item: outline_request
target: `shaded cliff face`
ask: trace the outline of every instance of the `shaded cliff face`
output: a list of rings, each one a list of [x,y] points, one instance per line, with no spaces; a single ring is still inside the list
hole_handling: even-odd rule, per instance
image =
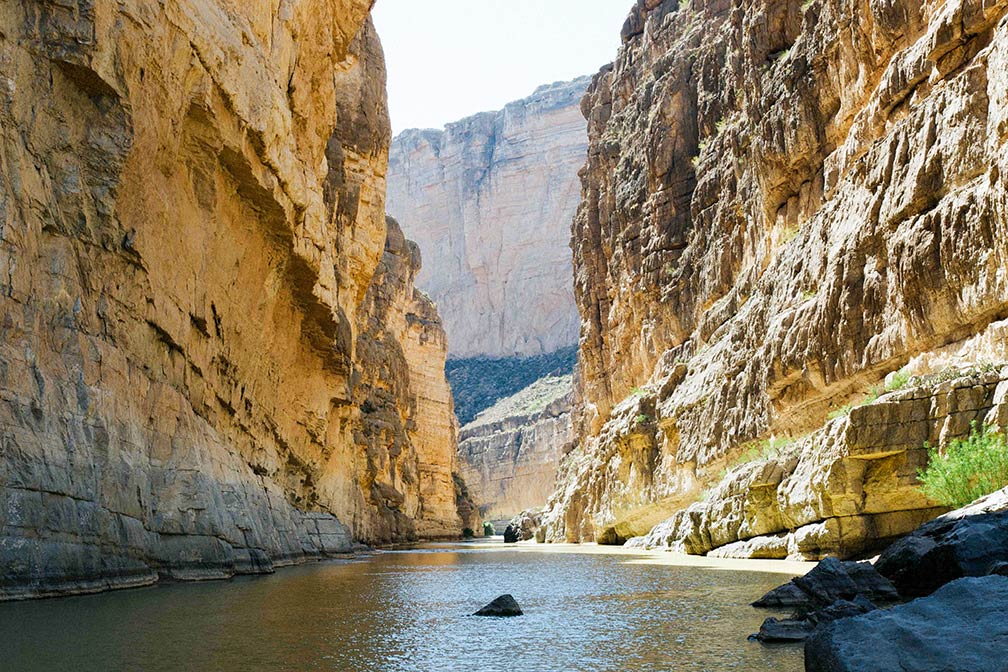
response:
[[[363,315],[357,355],[368,367],[361,367],[355,396],[362,411],[355,432],[355,444],[364,447],[366,481],[362,482],[371,504],[379,513],[365,536],[385,540],[458,536],[463,526],[457,507],[455,487],[457,428],[449,385],[445,377],[446,336],[436,309],[431,300],[413,286],[413,280],[422,265],[418,245],[405,239],[397,222],[389,217],[385,251],[361,309]]]
[[[555,489],[558,464],[563,454],[570,450],[573,437],[571,415],[572,375],[545,377],[508,398],[499,401],[460,430],[458,450],[461,474],[477,502],[483,517],[497,521],[508,520],[525,510],[542,507]]]
[[[504,357],[550,353],[577,341],[578,319],[571,289],[570,224],[579,200],[578,171],[584,163],[587,141],[585,121],[578,108],[589,79],[541,87],[529,98],[509,104],[502,111],[483,113],[449,125],[443,130],[404,131],[392,143],[388,180],[388,210],[425,252],[426,264],[416,282],[436,301],[449,335],[449,353],[452,358],[481,356]]]
[[[637,535],[690,501],[746,443],[775,434],[800,436],[822,425],[828,412],[853,399],[913,358],[919,374],[933,370],[928,359],[941,348],[957,349],[959,362],[1006,359],[1005,344],[989,326],[1008,315],[1008,198],[1005,181],[1008,128],[1008,3],[959,1],[852,3],[830,0],[803,3],[763,0],[753,3],[640,0],[623,28],[624,44],[614,65],[596,76],[582,105],[589,120],[590,156],[583,174],[583,200],[574,224],[575,290],[582,321],[580,349],[583,403],[578,421],[580,445],[567,466],[548,519],[549,537],[572,539]],[[891,440],[910,461],[907,437],[876,437],[878,450]],[[915,509],[920,502],[890,505]],[[805,451],[825,450],[813,441]]]
[[[411,314],[432,316],[407,285],[412,275],[389,264],[375,277],[385,242],[384,181],[389,138],[381,48],[367,18],[368,0],[320,0],[291,4],[194,0],[173,3],[78,1],[6,3],[0,9],[0,236],[3,318],[0,334],[0,425],[0,596],[24,596],[142,584],[164,577],[205,578],[269,570],[276,564],[348,549],[351,536],[369,541],[458,532],[449,459],[436,441],[451,441],[451,402],[435,369],[445,347],[436,326],[410,326]],[[371,415],[361,407],[382,385],[388,392],[382,403],[406,409],[381,443],[367,434]],[[373,340],[401,353],[394,367],[374,359]],[[373,321],[383,311],[393,326]]]

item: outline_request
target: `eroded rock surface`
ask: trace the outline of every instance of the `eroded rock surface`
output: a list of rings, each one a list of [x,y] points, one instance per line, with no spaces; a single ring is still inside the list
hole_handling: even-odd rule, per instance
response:
[[[623,30],[623,46],[614,65],[595,76],[582,107],[589,121],[589,161],[582,175],[583,200],[573,226],[575,293],[581,316],[582,403],[575,423],[578,439],[546,518],[548,539],[622,541],[684,507],[755,439],[802,435],[823,426],[829,411],[859,400],[888,374],[913,361],[917,373],[937,372],[944,365],[1007,360],[1004,317],[1008,312],[1008,20],[1005,0],[896,0],[880,3],[778,0],[697,2],[639,0]],[[910,492],[923,441],[945,423],[939,407],[902,400],[871,406],[802,443],[794,462],[769,464],[763,472],[746,471],[722,503],[680,514],[685,533],[672,535],[698,553],[744,540],[740,555],[817,555],[830,549],[909,531],[928,514],[928,504]],[[816,464],[821,469],[790,479],[790,474]],[[735,512],[717,523],[717,505]],[[770,514],[746,519],[743,508]],[[782,506],[753,502],[764,495]]]
[[[875,553],[892,541],[945,511],[920,492],[917,473],[928,462],[925,444],[942,445],[951,437],[968,436],[972,423],[997,423],[1008,411],[1008,369],[972,373],[934,384],[926,384],[887,394],[869,405],[852,408],[847,416],[833,420],[823,428],[785,448],[781,455],[734,467],[712,491],[706,501],[695,503],[655,527],[645,538],[645,545],[724,557],[820,559],[829,555],[849,557]]]
[[[586,124],[578,106],[589,81],[588,77],[541,87],[528,98],[508,104],[503,110],[483,113],[448,125],[444,130],[409,130],[396,137],[392,144],[388,181],[388,210],[425,252],[427,263],[417,282],[436,302],[450,337],[450,357],[533,355],[552,352],[576,343],[579,323],[571,286],[570,226],[580,195],[577,175],[585,160],[587,141]]]
[[[211,578],[271,570],[273,566],[350,549],[352,539],[370,541],[459,534],[460,525],[451,473],[451,402],[443,377],[444,337],[430,304],[416,297],[408,285],[416,270],[407,247],[385,229],[384,186],[389,138],[381,47],[367,17],[368,0],[252,1],[44,0],[0,5],[0,419],[0,599],[153,583],[158,577]]]
[[[486,410],[460,431],[458,448],[460,472],[479,504],[482,517],[493,520],[508,520],[525,510],[544,505],[555,488],[558,463],[573,439],[570,411],[572,393],[572,375],[548,376]]]

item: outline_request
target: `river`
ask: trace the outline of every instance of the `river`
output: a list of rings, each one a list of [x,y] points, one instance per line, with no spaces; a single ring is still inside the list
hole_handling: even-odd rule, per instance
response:
[[[758,563],[720,563],[714,567],[678,565],[669,554],[627,554],[588,548],[509,546],[486,543],[438,544],[282,569],[266,577],[244,577],[226,582],[172,584],[96,595],[0,604],[0,668],[6,672],[218,671],[237,672],[321,670],[393,672],[485,670],[551,672],[564,670],[797,672],[803,668],[801,647],[765,647],[745,640],[766,615],[747,604],[787,579],[788,565],[766,573]],[[481,618],[468,615],[501,593],[513,593],[526,615],[509,619]]]

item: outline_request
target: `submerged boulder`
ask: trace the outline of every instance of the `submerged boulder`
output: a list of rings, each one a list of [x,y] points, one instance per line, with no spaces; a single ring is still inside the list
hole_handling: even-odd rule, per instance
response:
[[[509,617],[523,615],[522,610],[512,595],[506,594],[498,597],[472,615],[479,616]]]
[[[805,642],[805,672],[909,672],[1004,672],[1006,668],[1006,644],[1008,637],[1008,578],[1000,576],[962,578],[949,583],[929,596],[898,606],[832,622],[816,630]]]
[[[1002,572],[1001,563],[1008,562],[1008,487],[979,500],[964,508],[951,512],[923,525],[911,534],[888,547],[880,556],[876,564],[878,571],[890,579],[902,595],[911,596],[928,595],[946,583],[962,577],[979,576]]]

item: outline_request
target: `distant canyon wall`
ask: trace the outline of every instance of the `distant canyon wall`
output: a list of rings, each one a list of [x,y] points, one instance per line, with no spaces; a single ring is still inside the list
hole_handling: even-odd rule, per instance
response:
[[[616,62],[594,78],[584,102],[591,141],[573,233],[575,292],[581,317],[578,445],[565,463],[546,521],[548,539],[623,541],[697,501],[704,486],[719,483],[719,472],[763,439],[806,436],[900,368],[922,375],[1008,358],[1002,323],[1008,314],[1008,2],[959,0],[844,2],[638,0],[623,29],[623,44]],[[903,533],[930,504],[918,497],[857,497],[874,472],[906,488],[921,460],[919,441],[965,431],[961,417],[947,426],[949,392],[923,387],[919,394],[933,403],[894,398],[884,410],[850,414],[853,425],[824,430],[799,443],[806,460],[823,454],[824,492],[813,493],[797,525],[828,525],[839,514],[862,525],[871,516],[904,512],[885,534]],[[726,482],[711,494],[720,503],[667,523],[660,543],[682,547],[681,535],[710,533],[720,514],[731,516],[738,489]],[[756,510],[795,513],[780,485],[795,464],[752,476],[767,499]],[[723,545],[779,529],[772,525],[741,528],[736,518],[732,533],[720,536]],[[965,411],[980,420],[1002,399],[990,392]],[[845,502],[836,514],[825,499],[832,487]],[[863,539],[834,547],[851,552]],[[859,454],[885,460],[866,466]],[[713,549],[710,536],[695,548]]]
[[[576,343],[579,323],[571,281],[570,225],[581,194],[577,174],[585,161],[587,142],[586,123],[580,111],[580,102],[590,79],[543,86],[528,98],[509,104],[501,111],[482,113],[448,125],[444,130],[409,130],[396,137],[392,143],[388,176],[388,212],[399,220],[406,234],[419,243],[426,261],[416,283],[436,302],[449,336],[450,358],[527,356],[551,352]]]
[[[432,305],[411,286],[420,258],[383,213],[389,130],[385,101],[383,56],[364,0],[312,0],[296,4],[252,1],[47,0],[4,3],[0,9],[0,298],[3,316],[0,344],[0,599],[141,585],[160,578],[218,578],[350,549],[352,539],[375,542],[458,535],[461,529],[450,394],[444,379],[445,335]]]
[[[541,508],[555,489],[560,458],[570,449],[573,436],[571,409],[573,393],[571,375],[544,377],[516,394],[498,402],[460,430],[459,441],[460,472],[478,504],[483,518],[498,521],[512,518],[525,510]]]

